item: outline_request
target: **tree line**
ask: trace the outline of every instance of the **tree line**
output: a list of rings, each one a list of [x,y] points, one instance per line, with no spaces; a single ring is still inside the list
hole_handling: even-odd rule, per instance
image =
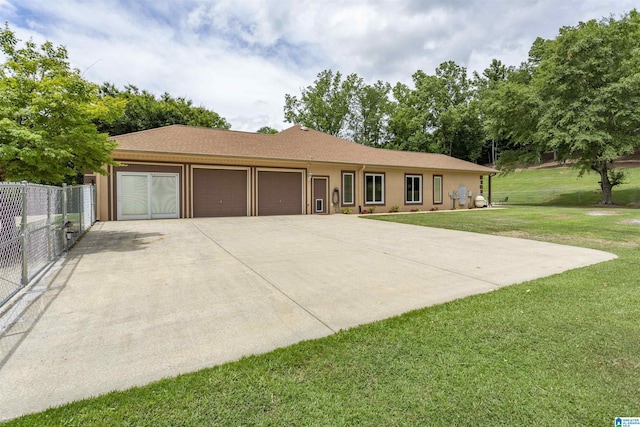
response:
[[[441,63],[432,76],[420,70],[413,74],[413,89],[402,83],[393,85],[379,80],[373,84],[367,84],[356,74],[350,74],[344,78],[339,71],[325,70],[319,73],[313,84],[301,90],[300,96],[285,95],[284,113],[286,121],[300,124],[365,145],[411,151],[436,152],[450,155],[472,161],[479,161],[486,139],[481,119],[477,89],[481,78],[472,80],[467,77],[467,70],[451,61]]]
[[[299,96],[286,94],[284,112],[287,121],[301,124],[366,145],[402,150],[441,153],[474,162],[491,163],[506,171],[535,164],[545,152],[553,152],[556,160],[570,163],[580,173],[596,172],[602,192],[601,204],[612,204],[611,188],[624,182],[624,173],[613,166],[620,156],[634,153],[640,146],[640,16],[635,9],[617,19],[613,17],[585,22],[561,28],[557,37],[550,40],[539,38],[533,43],[527,60],[518,66],[507,66],[496,58],[482,73],[475,72],[470,76],[466,69],[452,61],[443,62],[431,75],[419,70],[412,75],[413,87],[400,83],[393,85],[380,81],[367,85],[356,73],[346,76],[328,69],[320,72],[313,84],[302,89]]]
[[[126,85],[123,89],[119,89],[111,83],[107,82],[99,87],[99,94],[101,98],[112,98],[124,101],[125,106],[122,114],[111,120],[95,120],[98,131],[112,136],[177,124],[226,129],[230,129],[231,125],[226,119],[214,111],[193,104],[191,100],[184,97],[174,97],[166,92],[157,97],[146,90],[141,90],[133,85]]]

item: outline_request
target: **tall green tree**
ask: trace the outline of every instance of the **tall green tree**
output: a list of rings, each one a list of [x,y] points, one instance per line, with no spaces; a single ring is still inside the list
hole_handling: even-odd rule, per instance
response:
[[[510,74],[505,81],[495,85],[487,98],[487,124],[490,133],[509,139],[509,145],[500,157],[499,166],[508,169],[530,163],[544,152],[554,151],[559,162],[569,162],[582,174],[594,172],[598,175],[601,192],[601,204],[612,204],[612,188],[624,181],[624,174],[614,168],[617,157],[632,153],[640,147],[640,14],[635,10],[617,19],[610,18],[585,22],[561,28],[558,36],[551,40],[537,39],[530,50],[528,62]]]
[[[611,189],[623,181],[623,175],[614,169],[614,161],[621,156],[633,153],[640,145],[640,14],[635,10],[617,20],[612,17],[598,21],[592,20],[573,27],[563,27],[555,40],[536,40],[530,52],[531,61],[537,66],[532,82],[539,97],[541,110],[536,137],[548,151],[556,151],[558,160],[572,160],[581,174],[592,170],[598,174],[602,193],[601,204],[612,204]]]
[[[108,97],[115,97],[126,102],[126,107],[121,115],[111,120],[100,120],[96,122],[100,131],[113,135],[118,135],[176,124],[214,128],[228,129],[232,126],[217,113],[200,106],[194,106],[192,101],[183,97],[174,97],[166,92],[158,97],[148,91],[139,89],[132,85],[126,85],[122,91],[110,83],[104,83],[100,89],[103,96]]]
[[[362,85],[362,79],[355,74],[351,74],[343,80],[340,71],[334,74],[332,70],[324,70],[318,74],[313,84],[303,89],[300,97],[288,94],[285,95],[284,115],[287,122],[300,124],[338,137],[349,137],[348,125],[354,98]]]
[[[391,87],[389,83],[386,83],[379,80],[372,85],[363,85],[356,90],[349,116],[348,129],[351,139],[356,142],[366,145],[375,146],[382,146],[386,143],[387,137],[387,126],[390,115],[392,111],[392,104],[390,100]]]
[[[504,66],[501,61],[494,59],[488,68],[484,70],[482,74],[474,73],[474,84],[476,88],[476,98],[479,104],[480,114],[483,127],[489,143],[484,147],[489,154],[488,159],[490,163],[513,167],[527,165],[539,158],[539,153],[531,147],[537,124],[537,98],[530,84],[532,76],[531,68],[527,62],[523,64],[518,68]],[[504,155],[498,163],[498,157],[499,153]]]
[[[402,83],[397,83],[392,90],[393,95],[392,108],[392,112],[388,121],[387,132],[388,133],[386,146],[389,148],[404,151],[428,151],[428,127],[429,120],[426,120],[421,113],[424,111],[419,109],[415,93],[410,87]]]
[[[394,88],[395,106],[393,114],[389,121],[390,139],[390,146],[399,149],[442,153],[472,161],[477,161],[485,140],[485,136],[479,116],[479,108],[474,98],[474,92],[465,68],[459,66],[451,60],[440,65],[436,70],[435,75],[429,75],[419,70],[412,76],[415,88],[412,90],[403,85],[398,85]]]
[[[110,155],[115,146],[104,133],[99,133],[93,120],[110,120],[121,114],[125,103],[110,96],[100,97],[98,86],[83,79],[79,70],[70,68],[66,49],[47,42],[38,47],[33,41],[27,41],[20,47],[20,41],[6,24],[0,32],[0,47],[5,60],[0,66],[0,181],[9,180],[16,181],[25,180],[38,183],[58,183],[72,180],[86,169],[101,172],[104,165],[113,164]]]
[[[424,93],[421,95],[431,107],[430,115],[432,119],[431,126],[433,130],[431,134],[431,151],[446,154],[467,160],[474,161],[478,159],[485,137],[479,118],[479,109],[474,96],[474,92],[465,67],[461,67],[451,60],[441,64],[435,71],[435,76],[430,76],[426,85],[416,83],[416,90],[423,89]]]
[[[440,114],[439,118],[440,124],[440,128],[435,134],[437,143],[435,151],[449,155],[458,158],[470,161],[475,162],[479,159],[486,141],[483,126],[480,117],[479,104],[476,99],[471,99],[467,102],[461,103],[455,106],[449,108]]]

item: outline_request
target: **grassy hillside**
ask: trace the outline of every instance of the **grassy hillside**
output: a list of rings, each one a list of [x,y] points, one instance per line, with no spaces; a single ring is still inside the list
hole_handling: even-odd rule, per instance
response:
[[[590,173],[579,178],[577,170],[569,168],[546,168],[544,169],[531,169],[498,175],[492,178],[492,184],[493,202],[499,202],[508,197],[508,204],[550,205],[565,206],[587,206],[597,204],[600,199],[599,176]],[[627,175],[625,184],[614,188],[613,193],[614,203],[624,206],[635,207],[640,207],[640,168],[631,168],[626,170]]]

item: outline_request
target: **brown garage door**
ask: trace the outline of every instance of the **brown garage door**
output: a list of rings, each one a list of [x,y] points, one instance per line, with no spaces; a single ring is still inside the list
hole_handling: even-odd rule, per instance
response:
[[[248,214],[247,205],[247,170],[205,169],[193,168],[193,211],[194,217],[213,217],[236,216],[245,216]]]
[[[267,215],[290,215],[303,213],[302,194],[302,172],[263,171],[258,171],[258,199],[257,203],[258,211],[258,215],[262,216]]]

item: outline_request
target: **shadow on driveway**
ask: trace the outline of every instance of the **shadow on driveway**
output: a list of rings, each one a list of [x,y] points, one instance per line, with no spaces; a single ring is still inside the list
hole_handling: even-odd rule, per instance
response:
[[[75,249],[64,255],[37,278],[35,283],[31,284],[8,308],[4,308],[0,321],[0,373],[6,363],[60,293],[66,286],[84,256],[102,252],[128,252],[144,250],[148,244],[164,238],[162,233],[155,232],[143,233],[125,230],[107,231],[102,229],[103,223],[96,223],[89,234],[85,235]]]

